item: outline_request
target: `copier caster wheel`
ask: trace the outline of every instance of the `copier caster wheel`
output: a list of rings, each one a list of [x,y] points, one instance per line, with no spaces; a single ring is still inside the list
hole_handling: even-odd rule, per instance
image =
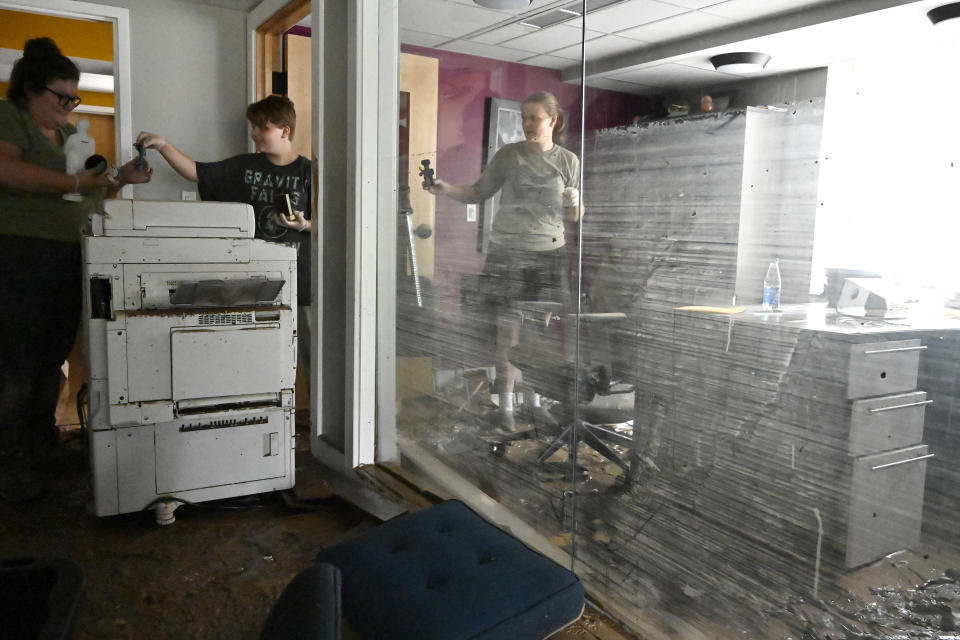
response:
[[[155,503],[153,507],[155,514],[157,524],[162,526],[169,525],[175,522],[174,512],[181,503],[175,500],[160,500]]]

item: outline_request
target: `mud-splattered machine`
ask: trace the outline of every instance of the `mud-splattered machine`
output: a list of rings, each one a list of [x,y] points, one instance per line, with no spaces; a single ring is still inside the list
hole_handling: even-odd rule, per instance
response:
[[[115,200],[105,203],[106,216],[96,215],[84,240],[84,337],[89,371],[88,424],[95,511],[99,517],[157,507],[158,519],[172,519],[172,507],[179,503],[211,500],[291,488],[294,483],[294,392],[296,369],[296,248],[254,239],[253,208],[243,204]]]

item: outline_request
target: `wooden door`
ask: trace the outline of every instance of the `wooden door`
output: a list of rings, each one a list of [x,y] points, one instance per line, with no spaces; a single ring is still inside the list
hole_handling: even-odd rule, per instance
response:
[[[312,111],[311,60],[311,37],[286,33],[284,51],[284,67],[287,74],[287,96],[294,104],[297,116],[296,129],[293,142],[294,151],[307,158],[311,158],[312,123],[311,115]]]
[[[436,167],[438,115],[438,78],[439,62],[437,58],[401,53],[400,58],[400,73],[399,90],[409,94],[408,157],[408,177],[407,182],[410,186],[410,203],[413,210],[413,228],[426,223],[434,232],[429,238],[416,238],[416,249],[420,276],[433,279],[435,267],[435,198],[421,188],[422,178],[418,175],[421,167],[420,162],[425,159],[431,160],[431,167]]]

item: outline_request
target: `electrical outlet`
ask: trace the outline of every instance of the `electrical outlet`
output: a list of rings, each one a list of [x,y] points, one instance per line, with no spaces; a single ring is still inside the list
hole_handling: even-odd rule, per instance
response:
[[[467,204],[466,209],[467,213],[466,218],[468,222],[475,222],[477,219],[477,204]]]
[[[181,192],[181,201],[197,201],[197,191],[185,191],[187,190]]]

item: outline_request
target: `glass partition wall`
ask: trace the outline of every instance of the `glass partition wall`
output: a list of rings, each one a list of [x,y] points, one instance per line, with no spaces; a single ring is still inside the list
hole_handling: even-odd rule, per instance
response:
[[[736,24],[738,16],[694,1],[530,2],[519,10],[487,9],[480,2],[401,2],[397,267],[397,433],[401,462],[423,483],[465,500],[581,576],[591,600],[642,638],[950,637],[960,604],[956,483],[958,438],[951,422],[960,366],[953,235],[959,126],[947,115],[903,113],[904,95],[936,95],[939,103],[952,104],[949,64],[959,49],[917,29],[924,69],[865,45],[862,51],[769,68],[753,76],[718,68],[710,58],[739,49],[706,35]],[[928,3],[905,3],[891,16],[876,12],[853,16],[876,26],[923,19]],[[815,49],[823,31],[791,31],[793,43]]]

